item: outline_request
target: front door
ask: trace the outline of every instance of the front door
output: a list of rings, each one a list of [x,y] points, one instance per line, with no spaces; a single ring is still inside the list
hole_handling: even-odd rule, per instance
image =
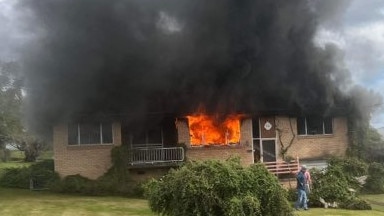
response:
[[[253,140],[254,163],[259,162],[271,162],[276,161],[276,134],[274,122],[274,117],[261,117],[259,118],[254,118],[252,122]]]
[[[262,149],[263,155],[262,153],[263,162],[272,162],[276,161],[276,149],[275,140],[263,140],[262,143]]]

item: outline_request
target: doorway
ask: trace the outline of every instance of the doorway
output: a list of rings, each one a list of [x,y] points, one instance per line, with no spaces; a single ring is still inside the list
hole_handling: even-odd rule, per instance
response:
[[[252,122],[253,150],[254,163],[261,162],[272,162],[276,161],[276,135],[274,123],[274,117],[256,117],[258,118],[253,118]]]

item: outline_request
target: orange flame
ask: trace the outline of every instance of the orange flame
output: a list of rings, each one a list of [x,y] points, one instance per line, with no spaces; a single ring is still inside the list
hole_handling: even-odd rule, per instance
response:
[[[219,120],[213,116],[209,116],[205,114],[198,114],[187,116],[189,127],[191,139],[191,146],[206,145],[219,145],[234,144],[238,144],[240,140],[240,121],[241,115],[230,115],[223,120]]]

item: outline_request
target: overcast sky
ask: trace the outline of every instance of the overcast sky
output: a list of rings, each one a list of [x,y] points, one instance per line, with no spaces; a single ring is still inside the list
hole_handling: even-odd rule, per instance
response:
[[[316,39],[318,43],[332,42],[345,51],[345,63],[349,69],[352,75],[352,82],[363,86],[384,95],[384,0],[353,0],[345,12],[339,16],[340,23],[336,22],[319,29],[318,34]],[[34,36],[26,34],[24,30],[29,27],[19,22],[20,18],[23,14],[18,14],[14,7],[15,0],[0,0],[0,60],[17,60],[18,58],[20,49],[28,43],[28,39]],[[384,127],[384,108],[380,111],[373,115],[371,123],[374,127],[379,128]]]
[[[345,60],[348,67],[352,74],[354,82],[358,83],[379,93],[384,96],[384,0],[355,0],[349,7],[343,19],[345,26],[338,31],[334,30],[334,32],[329,31],[328,34],[329,40],[333,41],[345,51]],[[384,127],[384,112],[382,108],[380,112],[376,113],[372,118],[372,125],[378,128]],[[318,35],[322,35],[324,32]]]

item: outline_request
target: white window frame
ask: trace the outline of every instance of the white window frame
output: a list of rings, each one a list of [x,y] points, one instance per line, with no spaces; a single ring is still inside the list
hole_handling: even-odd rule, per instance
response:
[[[75,143],[71,143],[70,145],[69,140],[68,140],[68,145],[71,146],[78,146],[103,145],[110,145],[114,143],[114,138],[113,133],[114,135],[113,128],[113,123],[103,123],[101,122],[97,124],[99,124],[100,136],[99,142],[95,143],[90,143],[84,144],[86,143],[81,143],[81,125],[86,124],[88,123],[76,123],[72,124],[77,126],[77,132],[76,136],[77,138],[77,142]],[[112,142],[110,143],[104,143],[103,136],[103,124],[111,124],[111,134]],[[69,130],[68,132],[68,139],[69,139]],[[68,127],[69,129],[69,126]]]
[[[325,133],[325,127],[324,118],[322,118],[322,131],[323,133],[312,134],[308,134],[307,118],[309,117],[304,117],[304,124],[305,134],[299,134],[298,125],[298,121],[299,117],[296,118],[297,130],[297,134],[300,136],[310,136],[327,135],[333,135],[334,133],[334,121],[333,123],[334,118],[330,117],[331,119],[331,121],[332,133]]]

